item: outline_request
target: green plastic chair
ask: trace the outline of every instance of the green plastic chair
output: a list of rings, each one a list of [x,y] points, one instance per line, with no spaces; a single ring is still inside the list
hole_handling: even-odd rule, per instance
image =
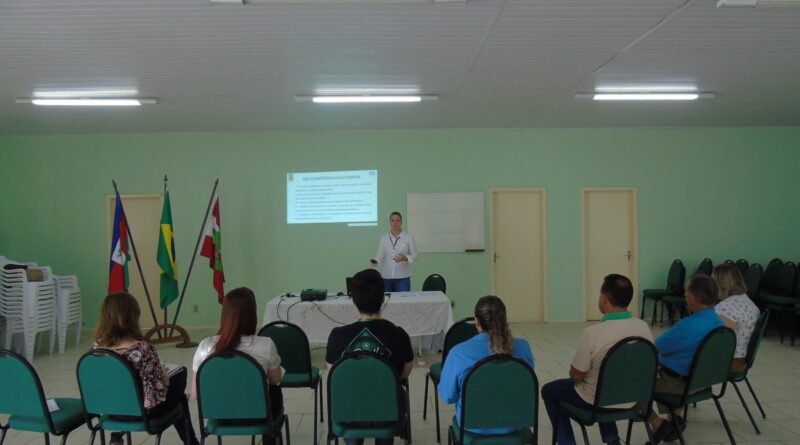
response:
[[[286,444],[290,445],[290,430],[287,416],[282,412],[275,412],[270,408],[267,378],[263,369],[251,356],[238,351],[223,351],[211,355],[204,360],[197,372],[197,398],[201,435],[201,445],[209,435],[217,435],[218,444],[222,444],[222,436],[251,436],[253,443],[256,436],[270,436],[281,439],[281,428],[285,430]]]
[[[101,437],[101,443],[105,444],[105,431],[113,431],[126,432],[129,445],[131,441],[130,432],[145,432],[156,437],[156,445],[160,444],[162,433],[184,414],[184,407],[180,403],[166,415],[152,418],[144,407],[141,378],[138,373],[125,358],[108,349],[92,349],[80,358],[77,365],[77,378],[87,424],[91,432],[90,444],[94,443],[95,435],[99,430]]]
[[[584,443],[589,444],[586,428],[596,423],[615,422],[622,420],[628,420],[626,443],[630,443],[633,421],[640,421],[644,423],[650,442],[654,441],[648,419],[652,410],[652,403],[658,366],[658,353],[654,345],[647,339],[640,337],[629,337],[621,340],[611,347],[602,362],[592,408],[583,408],[564,402],[559,402],[560,414],[566,415],[581,426]],[[643,412],[635,406],[628,409],[604,409],[603,406],[638,403],[646,402],[647,410]],[[551,443],[556,444],[556,432],[554,429]]]
[[[430,274],[425,280],[422,287],[422,291],[441,291],[442,293],[446,293],[446,282],[443,276],[436,274]]]
[[[284,388],[312,388],[314,392],[314,419],[318,418],[316,400],[319,399],[319,423],[324,422],[323,405],[323,397],[321,373],[320,369],[312,365],[309,341],[303,330],[297,325],[283,321],[274,321],[261,328],[258,335],[272,339],[277,348],[278,353],[281,358],[281,366],[286,370],[280,385]],[[314,443],[317,444],[317,423],[314,421]]]
[[[719,401],[724,395],[736,346],[736,336],[733,330],[724,326],[712,330],[702,341],[695,354],[684,393],[680,395],[661,393],[655,392],[654,400],[667,406],[673,419],[677,417],[676,408],[709,399],[713,399],[727,434],[732,444],[736,443]],[[719,394],[713,394],[712,385],[722,385]],[[685,445],[685,440],[682,433],[678,428],[679,437],[681,445]]]
[[[777,324],[779,329],[780,342],[783,343],[784,339],[784,332],[788,329],[791,334],[791,344],[794,345],[794,327],[792,323],[794,317],[795,305],[800,304],[800,297],[796,294],[797,268],[793,262],[785,262],[778,266],[774,267],[770,273],[769,266],[766,272],[759,297],[760,301],[764,302],[768,308],[776,312],[778,316]],[[769,273],[769,281],[766,279]]]
[[[744,371],[737,373],[730,373],[728,380],[733,386],[757,434],[761,433],[736,383],[745,382],[764,419],[766,419],[766,415],[747,377],[749,371],[753,364],[766,328],[770,314],[769,309],[760,315],[757,321],[752,335],[749,341],[746,358],[746,367]]]
[[[492,355],[477,362],[471,367],[464,380],[461,393],[460,425],[455,415],[448,431],[448,445],[487,445],[538,444],[539,382],[534,370],[525,362],[519,358],[507,355]],[[512,433],[499,435],[485,435],[473,433],[468,430],[485,428],[513,428],[518,430]]]
[[[655,324],[658,311],[658,304],[662,304],[661,318],[663,322],[663,298],[666,296],[682,296],[686,271],[685,267],[680,259],[675,259],[671,265],[668,274],[666,288],[662,289],[646,289],[642,291],[642,305],[640,318],[644,320],[644,313],[647,300],[653,300],[653,309],[651,325]]]
[[[704,258],[699,264],[694,274],[702,274],[708,276],[710,276],[713,270],[713,261],[709,258]]]
[[[467,317],[457,322],[450,327],[445,335],[441,362],[431,364],[426,375],[423,405],[423,419],[426,419],[427,413],[428,389],[430,381],[433,383],[434,393],[434,399],[436,415],[436,423],[437,443],[441,443],[440,430],[440,418],[439,407],[438,386],[444,362],[450,350],[455,346],[471,338],[478,333],[475,323],[474,317]]]
[[[334,439],[337,445],[339,437],[349,439],[402,437],[407,445],[410,441],[410,428],[408,400],[396,371],[388,361],[379,355],[368,351],[360,351],[346,354],[332,366],[328,373],[327,382],[328,426],[327,443]]]
[[[763,273],[763,269],[761,265],[757,263],[751,264],[743,275],[747,291],[747,295],[755,304],[759,305],[760,301],[759,297]]]
[[[14,352],[7,350],[0,350],[0,407],[0,413],[10,415],[6,425],[0,424],[0,445],[3,444],[8,429],[43,433],[45,438],[45,444],[50,445],[50,435],[61,436],[61,445],[66,443],[69,433],[85,423],[85,418],[80,400],[72,398],[58,398],[54,399],[60,409],[53,412],[49,412],[41,382],[36,372],[25,358]]]
[[[747,260],[742,258],[739,258],[735,263],[740,272],[743,277],[745,276],[749,268],[749,264]]]

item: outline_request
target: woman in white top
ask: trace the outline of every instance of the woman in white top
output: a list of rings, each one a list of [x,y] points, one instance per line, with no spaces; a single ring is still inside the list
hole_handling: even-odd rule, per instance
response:
[[[410,279],[411,275],[410,266],[417,258],[418,254],[416,245],[413,237],[402,230],[402,215],[395,211],[390,214],[390,233],[381,237],[376,257],[370,261],[379,268],[384,281],[386,292],[410,292]]]
[[[202,340],[198,347],[194,356],[192,365],[195,377],[192,387],[192,398],[196,400],[196,377],[198,369],[204,360],[213,353],[224,351],[240,351],[250,356],[261,365],[265,372],[269,386],[270,408],[273,414],[282,412],[283,406],[283,398],[281,389],[279,385],[282,377],[281,360],[274,343],[270,338],[256,336],[257,320],[257,307],[253,291],[245,287],[241,287],[228,292],[225,296],[223,301],[219,334]],[[264,444],[274,443],[274,437],[264,436]]]
[[[726,325],[735,331],[737,339],[737,343],[731,370],[735,372],[742,372],[746,367],[746,358],[748,346],[760,313],[758,308],[746,294],[746,286],[738,268],[733,263],[725,263],[715,267],[712,273],[712,277],[718,284],[720,301],[715,307],[716,312]]]

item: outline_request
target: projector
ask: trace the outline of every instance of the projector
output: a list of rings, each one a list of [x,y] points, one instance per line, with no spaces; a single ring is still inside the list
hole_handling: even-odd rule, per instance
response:
[[[301,301],[324,301],[327,297],[327,289],[302,289],[300,296]]]

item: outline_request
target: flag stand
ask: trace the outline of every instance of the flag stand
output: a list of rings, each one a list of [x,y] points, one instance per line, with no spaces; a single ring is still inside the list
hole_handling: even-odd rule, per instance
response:
[[[147,300],[149,308],[155,324],[158,325],[156,314],[152,302],[146,282],[141,266],[130,225],[128,225],[128,235],[134,255],[135,260],[140,276]],[[112,182],[116,195],[121,199],[116,181],[112,179]],[[163,340],[160,331],[158,332],[158,340]]]
[[[189,332],[179,325],[177,325],[175,319],[171,325],[168,322],[167,308],[164,308],[164,320],[163,324],[156,323],[144,336],[145,341],[155,344],[161,344],[177,342],[176,347],[181,348],[189,348],[196,347],[198,344],[192,341]],[[164,179],[164,196],[166,196],[167,190],[167,177],[165,174]],[[172,336],[176,329],[180,335]],[[158,334],[158,338],[150,339],[154,334]],[[166,337],[160,336],[162,329]],[[184,282],[184,290],[186,285]]]
[[[177,319],[180,312],[189,280],[191,275],[205,227],[207,221],[210,213],[214,198],[218,185],[219,180],[218,177],[215,181],[204,218],[200,230],[194,250],[184,282],[179,299],[179,302],[174,315],[172,324],[168,326],[171,328],[167,335],[171,338],[175,329],[185,332],[181,327],[177,325]],[[177,347],[181,348],[186,347],[190,347],[183,344],[178,344]]]

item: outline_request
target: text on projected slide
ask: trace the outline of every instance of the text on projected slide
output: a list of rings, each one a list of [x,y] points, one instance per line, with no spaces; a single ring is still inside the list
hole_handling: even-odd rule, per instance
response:
[[[377,170],[363,170],[359,171],[287,173],[287,224],[310,223],[352,223],[377,221]]]

